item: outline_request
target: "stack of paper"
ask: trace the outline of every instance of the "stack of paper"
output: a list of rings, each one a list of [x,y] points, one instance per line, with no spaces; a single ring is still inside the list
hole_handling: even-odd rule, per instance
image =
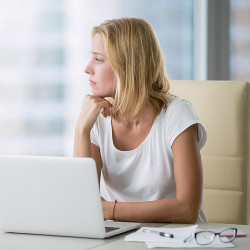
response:
[[[128,235],[125,237],[125,241],[134,241],[145,242],[149,249],[150,248],[160,247],[181,248],[199,248],[206,247],[217,248],[234,247],[234,246],[231,242],[229,243],[225,243],[220,241],[218,237],[215,237],[214,241],[211,244],[202,246],[197,244],[194,238],[192,236],[185,244],[183,240],[187,238],[191,235],[198,229],[198,224],[193,226],[177,228],[159,228],[143,227],[141,228],[137,231],[133,233]],[[175,235],[174,236],[174,238],[164,237],[154,233],[143,232],[144,229],[151,230]]]

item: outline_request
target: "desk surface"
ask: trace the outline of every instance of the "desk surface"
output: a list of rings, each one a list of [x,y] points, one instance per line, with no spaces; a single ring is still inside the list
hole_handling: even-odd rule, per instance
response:
[[[3,250],[43,250],[82,250],[86,249],[107,250],[117,250],[115,249],[123,250],[128,249],[133,250],[143,250],[148,249],[145,243],[137,242],[128,242],[124,241],[124,237],[132,232],[128,232],[123,234],[106,239],[92,239],[80,238],[62,237],[52,236],[34,235],[18,234],[4,233],[0,233],[0,249]],[[203,223],[199,224],[199,228],[205,228],[203,229],[214,228],[235,227],[248,235],[245,237],[236,238],[233,243],[237,249],[250,249],[250,226],[242,225],[238,225],[210,223]],[[149,223],[145,224],[142,224],[142,226],[153,227],[173,227],[190,226],[190,224],[186,225],[182,224],[176,224]],[[212,249],[210,248],[202,248],[205,249]]]

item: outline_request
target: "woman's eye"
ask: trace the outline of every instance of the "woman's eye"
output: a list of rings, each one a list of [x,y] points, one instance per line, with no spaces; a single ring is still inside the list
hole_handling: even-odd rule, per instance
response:
[[[96,58],[96,60],[98,63],[102,63],[103,61],[100,59]]]

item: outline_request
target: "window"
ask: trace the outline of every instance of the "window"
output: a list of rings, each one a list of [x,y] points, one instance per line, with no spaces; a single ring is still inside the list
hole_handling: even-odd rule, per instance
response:
[[[0,28],[1,41],[0,46],[0,112],[0,153],[60,155],[64,153],[63,138],[65,122],[64,113],[65,104],[64,53],[65,55],[63,38],[64,26],[64,11],[62,1],[37,0],[11,1],[1,1],[0,17],[1,15]]]
[[[249,81],[250,77],[249,67],[250,55],[250,34],[249,30],[250,24],[250,2],[247,0],[231,0],[230,3],[231,6],[230,11],[230,80],[242,80]]]

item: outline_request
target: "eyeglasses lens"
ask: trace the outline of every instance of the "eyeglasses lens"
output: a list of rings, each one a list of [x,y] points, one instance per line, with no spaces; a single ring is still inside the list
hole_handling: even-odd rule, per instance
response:
[[[199,232],[196,236],[196,240],[197,244],[204,245],[211,243],[214,239],[215,236],[213,232]]]
[[[233,241],[236,235],[236,230],[234,229],[227,229],[223,231],[220,233],[220,238],[222,242],[228,242]]]

